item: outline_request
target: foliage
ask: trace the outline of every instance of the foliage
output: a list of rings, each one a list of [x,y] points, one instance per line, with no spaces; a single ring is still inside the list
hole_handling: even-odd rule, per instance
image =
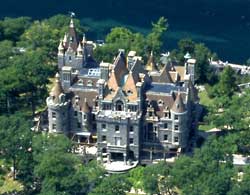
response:
[[[92,195],[99,195],[103,194],[108,195],[126,195],[126,191],[129,191],[131,187],[130,183],[129,183],[127,178],[126,175],[119,175],[115,174],[104,178],[102,182],[93,189],[89,194]]]
[[[0,40],[10,40],[14,42],[18,41],[20,37],[24,32],[31,24],[31,18],[27,17],[11,18],[6,17],[4,20],[0,21],[0,31],[1,33],[2,31],[2,37],[0,33]]]
[[[102,46],[97,47],[95,51],[95,58],[99,61],[112,61],[113,58],[118,51],[120,49],[124,49],[127,53],[131,50],[137,51],[137,55],[144,56],[142,57],[147,57],[149,53],[153,50],[155,53],[160,54],[160,51],[163,44],[162,42],[162,38],[164,34],[167,29],[167,21],[165,18],[161,17],[156,23],[152,23],[152,30],[146,37],[143,35],[139,33],[132,32],[132,31],[126,28],[122,27],[116,27],[112,29],[110,33],[106,36],[106,44]]]

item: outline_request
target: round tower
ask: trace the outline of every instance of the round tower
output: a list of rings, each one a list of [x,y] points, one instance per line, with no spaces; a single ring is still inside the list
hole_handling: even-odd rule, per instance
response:
[[[68,133],[69,122],[68,118],[69,114],[68,115],[69,105],[69,101],[67,101],[60,81],[60,77],[58,73],[57,72],[54,86],[51,91],[49,96],[46,101],[48,109],[49,132],[62,133]]]
[[[185,148],[187,144],[188,137],[189,131],[188,133],[187,120],[187,111],[186,107],[184,103],[180,92],[178,92],[177,96],[173,105],[171,109],[172,128],[172,144],[181,148]]]

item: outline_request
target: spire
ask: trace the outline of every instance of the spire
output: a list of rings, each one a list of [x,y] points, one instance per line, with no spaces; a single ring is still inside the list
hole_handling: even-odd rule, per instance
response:
[[[153,52],[152,50],[150,56],[146,65],[146,70],[151,71],[157,71],[157,69],[154,58]]]
[[[60,54],[60,55],[64,54],[63,40],[61,38],[58,48],[58,54]]]
[[[68,27],[73,28],[75,27],[74,24],[73,18],[71,18],[70,22],[70,26]]]
[[[84,32],[83,34],[82,43],[83,45],[86,44],[86,37]]]
[[[182,96],[181,95],[179,91],[176,98],[176,99],[171,109],[173,112],[178,113],[184,113],[186,110],[185,106],[183,102]]]
[[[60,94],[63,94],[64,92],[62,86],[61,87],[60,76],[58,72],[55,76],[56,80],[55,81],[54,87],[52,89],[50,93],[50,96],[54,97],[54,102],[57,103],[59,102],[59,98]]]
[[[79,43],[77,50],[77,54],[78,56],[82,56],[83,53],[83,49],[81,43]]]
[[[85,113],[89,113],[90,111],[89,106],[87,102],[86,97],[83,104],[82,111]]]
[[[67,47],[68,41],[68,37],[66,33],[65,34],[63,40],[63,46],[66,47]]]

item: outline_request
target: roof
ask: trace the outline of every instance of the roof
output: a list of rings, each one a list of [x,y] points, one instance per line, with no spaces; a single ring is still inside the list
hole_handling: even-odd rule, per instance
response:
[[[151,71],[157,71],[157,67],[155,63],[153,52],[152,51],[149,57],[148,61],[146,65],[146,70]]]
[[[56,80],[54,86],[51,91],[50,94],[50,95],[54,97],[54,102],[58,102],[57,103],[59,102],[59,98],[60,94],[63,94],[64,93],[60,80],[60,75],[57,73],[55,77],[56,77]]]
[[[175,69],[178,74],[179,74],[181,81],[184,81],[185,73],[185,67],[183,66],[175,66]]]
[[[178,92],[176,99],[171,109],[173,111],[176,113],[182,113],[186,111],[185,105],[184,105],[182,97],[180,92]]]
[[[171,92],[178,91],[183,91],[184,93],[185,89],[184,87],[177,86],[173,84],[169,84],[157,83],[152,83],[147,92],[148,93],[159,93],[157,94],[161,93],[170,94]]]
[[[128,96],[128,100],[131,101],[136,101],[138,96],[136,85],[136,84],[139,80],[139,78],[137,74],[130,72],[123,88],[123,89],[127,95]]]
[[[82,106],[82,111],[85,113],[89,113],[90,111],[89,106],[87,102],[86,97]]]

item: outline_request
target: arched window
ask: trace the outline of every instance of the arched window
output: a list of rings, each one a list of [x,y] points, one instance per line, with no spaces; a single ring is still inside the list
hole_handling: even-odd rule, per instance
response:
[[[118,100],[116,103],[116,111],[123,111],[124,109],[124,105],[122,101]]]

